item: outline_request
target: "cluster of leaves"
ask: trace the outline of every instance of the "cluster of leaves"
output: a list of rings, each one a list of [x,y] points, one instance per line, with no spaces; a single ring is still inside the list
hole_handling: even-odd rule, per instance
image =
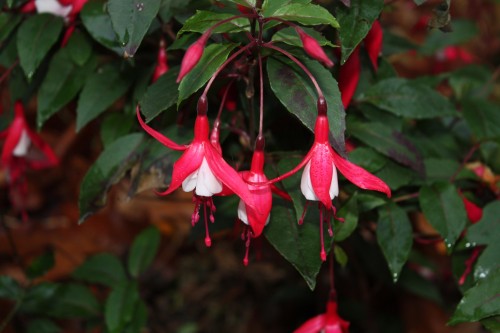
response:
[[[336,79],[338,69],[361,43],[384,8],[383,0],[351,0],[349,8],[336,1],[323,7],[306,0],[264,0],[259,14],[322,29],[305,28],[330,54],[335,43],[340,43],[339,65],[332,71],[307,57],[293,28],[278,29],[278,23],[265,24],[263,33],[266,39],[279,43],[303,62],[317,79],[328,102],[332,146],[342,154],[346,135],[355,147],[348,158],[384,180],[393,192],[393,200],[377,194],[357,191],[353,186],[343,181],[339,215],[346,221],[334,224],[334,253],[338,262],[349,269],[348,255],[340,245],[349,242],[356,229],[375,235],[390,272],[380,278],[396,281],[414,291],[416,287],[409,277],[414,272],[404,265],[409,258],[418,258],[418,251],[413,245],[415,237],[421,237],[409,217],[422,213],[437,233],[430,236],[443,238],[449,256],[454,256],[456,279],[461,276],[471,248],[479,246],[484,249],[463,287],[464,296],[450,323],[481,320],[492,329],[499,327],[499,295],[498,234],[493,232],[499,223],[498,188],[463,166],[473,160],[496,173],[500,172],[500,119],[497,106],[490,98],[493,87],[488,66],[475,64],[438,75],[407,79],[401,78],[385,57],[413,50],[422,55],[432,55],[451,45],[460,44],[473,37],[477,31],[472,21],[457,21],[451,34],[433,31],[423,45],[417,46],[394,35],[386,34],[383,56],[377,72],[370,68],[367,55],[361,54],[361,79],[346,117]],[[256,0],[230,0],[218,2],[221,8],[212,6],[208,1],[175,1],[89,0],[80,13],[75,31],[64,48],[58,47],[65,24],[63,19],[47,14],[24,15],[16,11],[25,1],[5,0],[0,3],[12,10],[0,13],[0,65],[11,69],[9,80],[10,99],[27,102],[37,96],[37,124],[40,129],[48,119],[69,109],[76,109],[76,131],[100,116],[103,152],[87,174],[81,186],[80,207],[82,222],[104,204],[108,188],[125,176],[132,177],[130,195],[145,187],[144,180],[149,174],[160,175],[156,187],[169,185],[169,168],[178,156],[139,132],[134,117],[135,106],[140,103],[147,121],[152,121],[172,138],[187,142],[192,133],[175,124],[176,109],[188,119],[193,113],[196,94],[234,50],[247,40],[244,34],[253,30],[251,22],[243,17],[218,26],[198,65],[177,85],[178,66],[174,66],[154,84],[150,84],[158,42],[164,31],[177,30],[177,35],[168,48],[172,64],[179,64],[182,53],[200,34],[216,23],[237,14],[236,5],[255,6]],[[270,52],[262,52],[266,59],[266,91],[265,120],[270,150],[287,152],[274,155],[267,171],[268,175],[286,172],[296,165],[289,150],[308,149],[309,139],[299,140],[293,130],[309,135],[303,128],[313,129],[316,112],[316,93],[307,76],[289,60]],[[318,225],[308,222],[301,226],[296,223],[305,206],[299,188],[300,177],[296,175],[280,184],[293,198],[293,205],[276,200],[265,237],[302,275],[310,287],[314,289],[320,268]],[[126,307],[114,308],[118,313],[104,312],[109,332],[122,331],[125,324],[142,324],[131,317],[132,309],[144,308],[137,295],[137,282],[125,278],[124,269],[114,257],[102,255],[90,260],[74,277],[88,279],[85,269],[94,269],[91,265],[114,267],[104,279],[88,281],[114,287],[106,303],[128,299]],[[252,65],[244,63],[244,80],[238,83],[238,104],[245,120],[242,130],[252,139],[255,133],[251,133],[254,72]],[[27,296],[38,288],[85,294],[90,318],[100,312],[98,303],[83,286],[47,286],[42,284],[23,291]],[[237,158],[248,155],[251,145],[228,135],[224,145]],[[463,195],[484,208],[483,218],[472,226],[462,201]],[[279,129],[287,112],[294,116],[286,118],[291,131]],[[435,90],[439,85],[451,88],[447,97]],[[129,263],[130,274],[135,279],[141,269]],[[435,289],[430,282],[418,276],[425,286],[418,290]],[[2,283],[22,292],[12,280],[5,279]],[[15,292],[9,298],[18,299],[28,297]],[[236,207],[224,214],[235,216]],[[102,113],[111,108],[118,112]]]
[[[160,233],[156,228],[152,227],[145,230],[138,235],[132,244],[128,258],[126,270],[121,260],[114,255],[107,253],[101,253],[91,257],[75,270],[72,275],[75,282],[63,283],[43,282],[37,283],[54,265],[54,253],[49,251],[33,260],[25,271],[28,281],[26,285],[21,285],[11,277],[5,276],[0,276],[0,299],[7,299],[16,303],[10,314],[16,314],[27,318],[28,324],[24,332],[60,333],[61,329],[53,320],[61,320],[74,319],[84,320],[88,328],[103,327],[103,332],[114,333],[140,333],[147,320],[147,308],[140,296],[140,276],[151,264],[157,252],[160,241]],[[6,324],[8,318],[3,321],[2,325]],[[97,299],[96,294],[102,296]]]

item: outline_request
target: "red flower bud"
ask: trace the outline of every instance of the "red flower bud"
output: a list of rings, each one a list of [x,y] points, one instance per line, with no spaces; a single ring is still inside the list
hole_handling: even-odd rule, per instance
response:
[[[152,82],[155,82],[161,76],[167,72],[169,68],[167,62],[166,43],[163,37],[160,41],[157,59],[157,63],[155,69],[152,80]]]
[[[378,69],[378,58],[381,52],[382,47],[383,35],[383,31],[379,21],[375,20],[370,30],[366,36],[364,40],[365,47],[368,53],[371,62],[376,72]]]
[[[331,67],[335,64],[329,59],[320,45],[317,40],[306,33],[300,28],[296,27],[296,30],[302,42],[304,50],[308,55],[317,60],[323,63],[328,67]]]
[[[176,81],[178,83],[194,68],[199,61],[203,53],[206,42],[208,38],[209,34],[203,34],[197,41],[188,48],[182,60],[180,72]]]

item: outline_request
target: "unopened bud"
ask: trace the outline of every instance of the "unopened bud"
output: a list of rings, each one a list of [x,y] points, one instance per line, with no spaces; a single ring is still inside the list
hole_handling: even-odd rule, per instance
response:
[[[167,72],[169,68],[168,65],[167,61],[166,44],[164,39],[162,38],[160,41],[157,59],[157,63],[155,69],[152,80],[152,82],[156,82],[160,76],[161,76]]]
[[[300,28],[296,26],[296,30],[302,42],[304,50],[308,55],[317,60],[323,63],[328,67],[331,67],[335,64],[329,59],[320,45],[317,40],[306,33]]]
[[[180,72],[176,81],[178,83],[194,68],[201,58],[203,54],[206,42],[208,38],[209,34],[203,34],[197,41],[188,48],[182,60]]]

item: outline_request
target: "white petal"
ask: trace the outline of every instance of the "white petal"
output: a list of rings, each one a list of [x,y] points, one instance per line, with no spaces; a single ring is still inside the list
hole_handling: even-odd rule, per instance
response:
[[[199,168],[185,179],[182,184],[182,187],[185,192],[189,192],[195,189],[195,193],[200,196],[209,197],[213,195],[221,192],[223,188],[221,183],[215,176],[211,170],[205,158],[203,158],[202,162]]]
[[[246,210],[246,206],[245,204],[241,199],[239,202],[237,213],[239,221],[240,220],[244,223],[248,225],[249,224]]]
[[[333,164],[333,168],[332,181],[330,187],[329,193],[332,200],[336,197],[337,197],[339,193],[338,178],[337,173],[337,169],[335,166],[335,164],[331,163]]]
[[[66,18],[68,16],[72,9],[72,5],[66,6],[64,6],[60,4],[57,0],[35,0],[35,4],[38,13],[50,13],[54,15],[59,16]]]
[[[17,144],[12,153],[15,156],[21,157],[27,155],[31,142],[31,141],[26,131],[27,130],[23,130],[20,138]]]
[[[313,187],[311,182],[310,171],[310,166],[311,160],[306,165],[302,174],[301,183],[301,191],[307,200],[315,201],[319,201],[319,199],[314,192]],[[337,196],[339,192],[338,181],[337,170],[334,164],[332,163],[333,168],[332,179],[330,186],[329,192],[330,198],[333,200]]]
[[[315,201],[319,201],[319,200],[314,191],[312,185],[310,175],[310,167],[311,161],[309,160],[306,165],[303,171],[301,179],[301,191],[307,200]]]

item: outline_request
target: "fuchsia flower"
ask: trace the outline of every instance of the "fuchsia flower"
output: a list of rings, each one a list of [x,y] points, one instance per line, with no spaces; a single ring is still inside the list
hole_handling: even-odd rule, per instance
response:
[[[319,332],[328,333],[348,333],[349,322],[345,321],[338,315],[337,310],[337,304],[334,300],[329,300],[327,304],[326,312],[325,313],[312,318],[307,321],[294,331],[294,333],[321,333]]]
[[[162,37],[159,44],[159,48],[157,58],[157,63],[154,72],[152,80],[152,82],[156,82],[160,76],[161,76],[167,72],[169,68],[168,65],[167,61],[166,44],[165,40]]]
[[[205,243],[207,247],[211,246],[211,241],[208,230],[207,207],[210,211],[210,221],[214,222],[215,207],[212,200],[213,195],[221,193],[224,187],[239,196],[249,208],[256,209],[254,199],[247,186],[235,170],[226,163],[222,157],[219,147],[215,147],[209,139],[209,122],[206,114],[207,108],[206,97],[201,97],[198,103],[198,114],[196,118],[194,132],[194,138],[190,145],[179,145],[145,124],[141,118],[139,106],[137,108],[137,117],[144,130],[168,148],[185,152],[174,164],[171,184],[166,191],[159,193],[161,195],[168,195],[180,187],[186,192],[194,191],[193,198],[195,208],[192,218],[192,225],[196,224],[199,219],[199,211],[202,204],[204,208],[205,228],[206,232]]]
[[[347,108],[350,103],[355,92],[360,78],[361,66],[359,51],[360,46],[358,45],[343,66],[340,67],[338,81],[344,108]],[[378,58],[381,52],[383,37],[383,31],[379,21],[377,20],[373,23],[372,27],[364,39],[364,44],[369,56],[370,60],[375,71],[378,71]]]
[[[332,60],[328,58],[324,51],[316,39],[304,32],[305,31],[296,25],[295,29],[297,33],[298,33],[303,45],[303,47],[306,53],[313,58],[323,63],[328,67],[333,67],[334,64]]]
[[[203,54],[206,43],[210,35],[210,30],[206,31],[200,38],[187,49],[182,61],[180,71],[178,77],[176,81],[178,83],[194,68],[201,58]]]
[[[0,133],[0,139],[5,139],[0,159],[0,167],[6,170],[10,187],[10,191],[12,203],[18,207],[22,206],[15,197],[16,192],[21,198],[25,196],[27,189],[24,175],[27,170],[38,170],[56,166],[58,163],[58,158],[47,143],[36,133],[30,129],[25,119],[23,106],[20,102],[16,102],[14,119],[8,128]],[[26,213],[23,209],[23,217],[26,221]]]
[[[326,259],[326,252],[324,248],[323,231],[323,220],[330,222],[330,217],[335,215],[335,208],[331,201],[338,195],[339,191],[337,173],[337,169],[350,181],[362,189],[373,190],[385,193],[389,198],[391,195],[391,191],[387,185],[382,180],[366,171],[362,168],[344,159],[333,150],[328,140],[329,128],[328,119],[326,115],[326,101],[322,96],[318,100],[318,114],[314,130],[315,138],[313,145],[303,160],[294,169],[279,177],[270,182],[275,182],[281,180],[295,173],[304,167],[304,169],[301,180],[301,190],[306,199],[312,201],[318,201],[320,208],[320,226],[321,248],[320,256],[324,262]],[[333,233],[329,224],[329,230],[331,237]],[[301,223],[304,217],[298,222]]]

